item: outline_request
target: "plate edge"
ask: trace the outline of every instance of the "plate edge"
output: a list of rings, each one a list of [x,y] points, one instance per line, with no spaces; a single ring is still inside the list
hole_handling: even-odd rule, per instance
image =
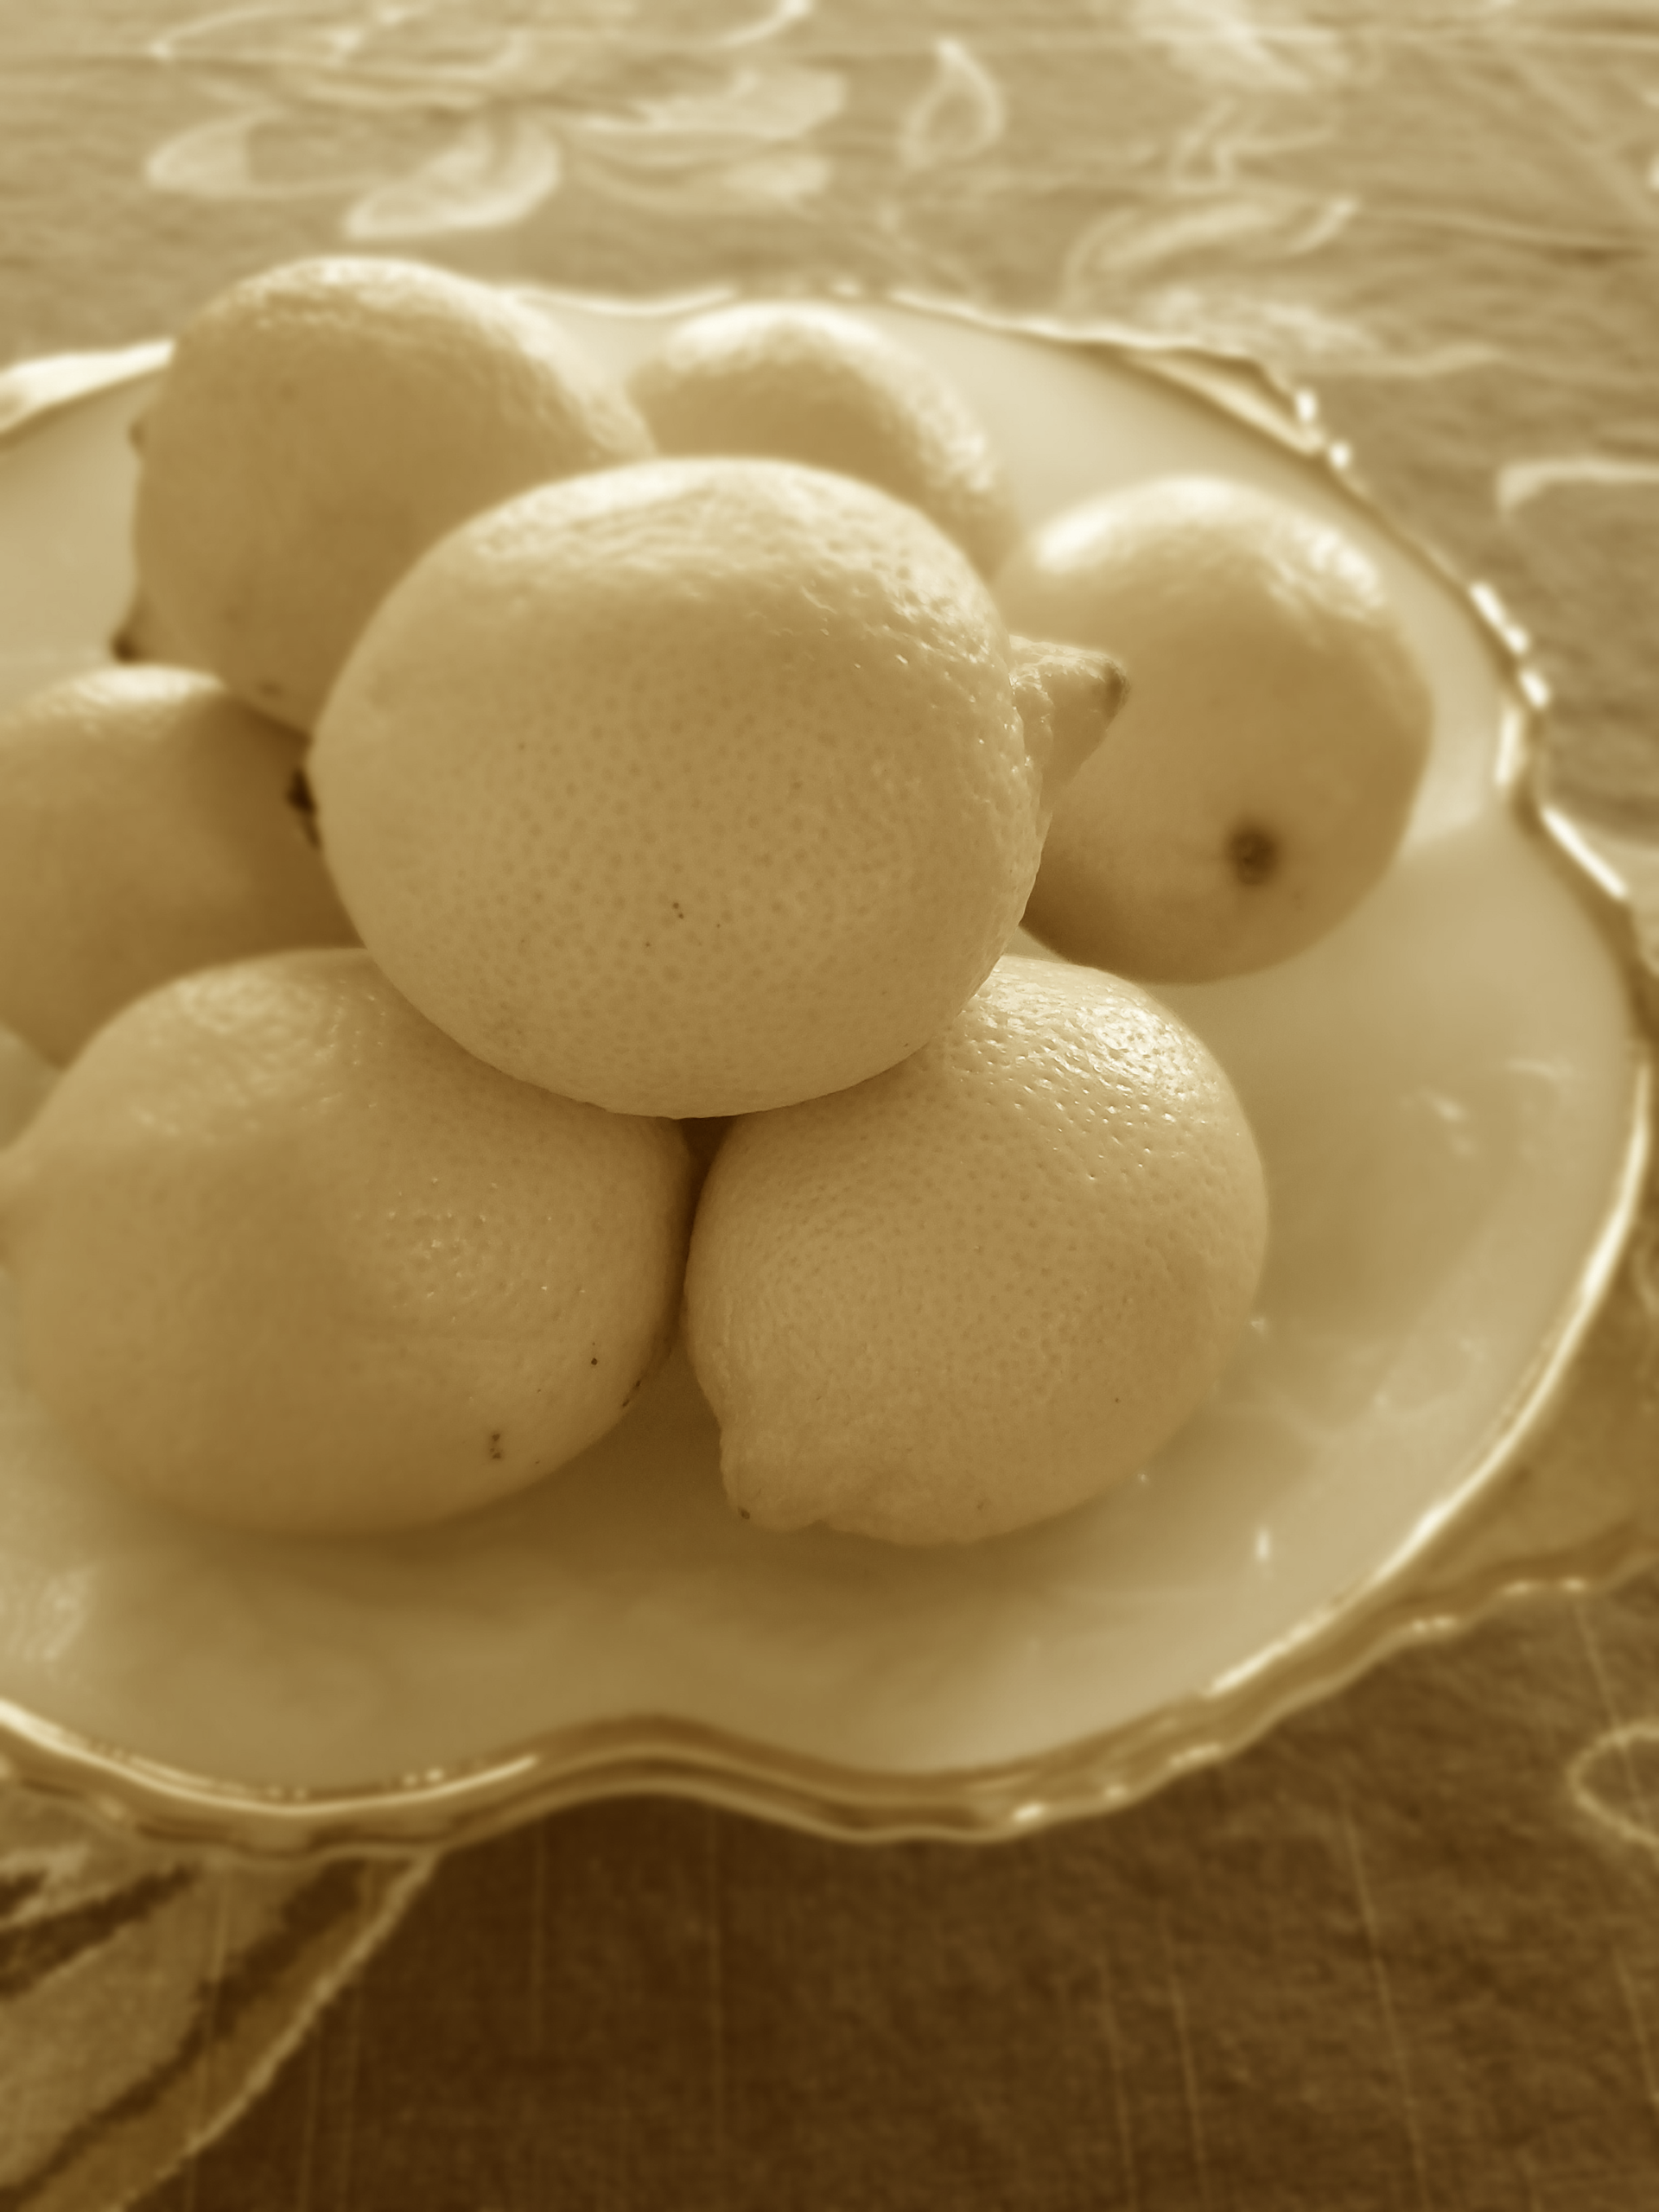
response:
[[[1659,1535],[1627,1517],[1573,1553],[1540,1560],[1501,1560],[1438,1590],[1405,1586],[1478,1514],[1499,1509],[1521,1456],[1560,1410],[1586,1338],[1618,1286],[1632,1229],[1644,1208],[1659,1205],[1659,983],[1642,958],[1628,898],[1578,839],[1569,817],[1541,799],[1541,722],[1548,691],[1528,658],[1528,641],[1486,585],[1467,582],[1436,547],[1402,524],[1367,489],[1349,448],[1325,431],[1316,397],[1247,354],[1214,352],[1109,325],[1073,326],[896,291],[843,295],[1107,359],[1211,405],[1297,456],[1471,608],[1492,653],[1510,713],[1495,775],[1516,819],[1580,899],[1619,968],[1631,1014],[1632,1109],[1619,1187],[1561,1320],[1448,1503],[1383,1563],[1281,1644],[1158,1713],[1017,1761],[908,1775],[845,1768],[670,1716],[640,1715],[559,1732],[472,1764],[398,1778],[366,1790],[283,1789],[222,1784],[123,1752],[0,1701],[0,1776],[39,1793],[73,1800],[110,1824],[153,1840],[279,1859],[455,1847],[569,1805],[631,1794],[681,1795],[837,1840],[1001,1841],[1133,1803],[1182,1774],[1241,1751],[1291,1713],[1340,1689],[1379,1660],[1410,1643],[1456,1632],[1498,1605],[1538,1589],[1611,1583],[1659,1555]],[[0,453],[68,410],[158,372],[172,347],[163,341],[22,363],[0,374]],[[628,303],[637,314],[683,310],[677,301]]]

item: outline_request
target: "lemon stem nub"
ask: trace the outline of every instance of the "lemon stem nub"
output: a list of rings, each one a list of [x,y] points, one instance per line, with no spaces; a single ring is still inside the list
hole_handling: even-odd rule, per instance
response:
[[[1062,791],[1098,745],[1124,702],[1128,684],[1123,669],[1107,653],[1016,637],[1012,639],[1014,697],[1023,723],[1027,747],[1041,775],[1044,807],[1052,810]]]

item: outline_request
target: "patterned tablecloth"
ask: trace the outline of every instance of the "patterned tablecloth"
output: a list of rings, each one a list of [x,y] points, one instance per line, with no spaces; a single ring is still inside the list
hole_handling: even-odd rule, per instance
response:
[[[696,1806],[641,1799],[570,1812],[448,1859],[254,1869],[136,1842],[43,1798],[0,1796],[0,2209],[13,2212],[493,2212],[676,2207],[1307,2212],[1613,2212],[1659,2196],[1659,1584],[1652,1574],[1511,1607],[1455,1643],[1409,1651],[1239,1758],[1121,1815],[990,1849],[834,1847]],[[1647,887],[1659,886],[1659,627],[1648,614],[1659,498],[1659,6],[1478,0],[283,0],[209,11],[196,0],[0,1],[0,362],[162,334],[223,282],[274,260],[344,243],[612,297],[856,285],[1243,346],[1315,391],[1379,494],[1521,618],[1554,690],[1553,786]],[[1626,1377],[1633,1427],[1659,1478],[1659,1377]]]

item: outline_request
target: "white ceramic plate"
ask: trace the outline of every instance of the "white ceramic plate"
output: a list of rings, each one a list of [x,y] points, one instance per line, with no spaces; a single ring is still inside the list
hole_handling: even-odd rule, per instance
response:
[[[1062,1521],[969,1550],[915,1554],[823,1532],[769,1537],[734,1519],[721,1500],[714,1424],[679,1357],[618,1432],[540,1489],[449,1529],[378,1541],[281,1542],[215,1533],[123,1497],[77,1462],[14,1377],[9,1312],[0,1315],[0,1747],[25,1777],[105,1802],[152,1828],[271,1851],[458,1838],[557,1802],[628,1788],[682,1789],[836,1833],[995,1835],[1121,1802],[1247,1736],[1365,1657],[1365,1625],[1448,1528],[1498,1480],[1567,1368],[1610,1276],[1645,1172],[1647,1048],[1632,1008],[1613,903],[1541,835],[1524,789],[1535,701],[1497,621],[1351,491],[1307,416],[1240,365],[1054,340],[892,307],[870,312],[938,359],[992,424],[1032,520],[1105,487],[1170,471],[1217,471],[1276,490],[1341,523],[1381,562],[1434,684],[1434,754],[1404,853],[1376,894],[1324,944],[1266,976],[1168,994],[1230,1069],[1262,1142],[1274,1209],[1271,1258],[1255,1325],[1214,1401],[1133,1484]],[[0,695],[13,696],[100,657],[128,600],[129,423],[147,391],[155,352],[37,375],[0,458]],[[594,346],[624,364],[656,341],[664,316],[557,307]],[[44,1073],[18,1046],[0,1055],[0,1129],[26,1116]]]

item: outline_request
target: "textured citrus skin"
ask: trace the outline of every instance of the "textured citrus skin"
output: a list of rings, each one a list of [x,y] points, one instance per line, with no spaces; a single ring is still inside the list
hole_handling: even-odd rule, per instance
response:
[[[1033,753],[1015,703],[1013,650],[987,590],[960,551],[917,512],[850,480],[773,461],[664,460],[544,487],[478,518],[434,549],[382,605],[320,722],[310,766],[329,864],[365,945],[411,1000],[471,1051],[507,1071],[617,1110],[691,1117],[753,1110],[842,1088],[907,1055],[945,1024],[990,969],[1024,908],[1051,807],[1042,785],[1058,724],[1044,718]],[[1085,669],[1084,688],[1109,714],[1116,690]]]
[[[1014,543],[1020,527],[1006,473],[982,427],[955,387],[912,350],[855,317],[830,308],[794,303],[753,303],[715,311],[683,321],[631,378],[629,389],[664,454],[764,455],[792,460],[866,480],[919,508],[963,547],[983,574],[993,575]]]
[[[465,518],[542,480],[642,456],[652,440],[620,385],[529,305],[480,283],[416,264],[341,257],[289,264],[229,288],[188,324],[141,429],[136,540],[142,591],[152,623],[177,637],[232,689],[273,716],[309,730],[346,652],[385,590],[429,543]]]
[[[1198,1040],[1135,987],[1086,969],[1008,957],[944,1033],[906,1062],[843,1094],[740,1122],[717,1154],[699,1204],[686,1280],[684,1328],[697,1376],[721,1422],[723,1478],[734,1505],[759,1525],[785,1530],[813,1522],[909,1544],[971,1541],[1062,1512],[1132,1473],[1208,1394],[1248,1316],[1265,1249],[1266,1191],[1253,1139],[1226,1078]]]
[[[546,1474],[612,1427],[668,1345],[677,1310],[690,1205],[690,1160],[677,1128],[608,1115],[512,1081],[467,1057],[404,1002],[361,951],[296,952],[201,972],[134,1003],[97,1035],[0,1162],[0,1251],[16,1283],[25,1376],[92,1465],[146,1495],[223,1522],[288,1532],[381,1529],[435,1520],[474,1507]]]
[[[1009,562],[997,580],[998,601],[1014,627],[1116,652],[1129,671],[1129,700],[1108,735],[1059,801],[1025,925],[1065,956],[1147,981],[1198,981],[1261,969],[1304,949],[1343,919],[1382,874],[1401,841],[1429,747],[1433,702],[1372,562],[1335,529],[1258,491],[1204,479],[1166,479],[1102,499],[1045,524]]]
[[[143,991],[196,968],[287,947],[355,943],[355,933],[289,795],[300,766],[304,741],[240,702],[212,679],[168,668],[105,669],[57,683],[0,715],[0,1018],[53,1062],[66,1062],[103,1020]]]

